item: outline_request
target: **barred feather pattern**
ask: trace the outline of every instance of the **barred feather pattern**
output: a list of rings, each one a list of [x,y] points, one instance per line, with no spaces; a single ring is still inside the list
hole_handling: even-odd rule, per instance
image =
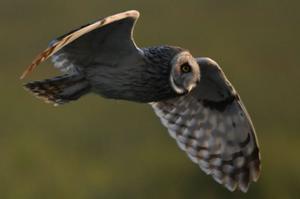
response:
[[[250,119],[241,101],[237,98],[227,104],[223,109],[215,108],[210,104],[210,107],[204,101],[197,99],[197,97],[191,94],[162,102],[158,102],[150,103],[159,117],[164,126],[168,128],[169,134],[175,139],[182,150],[186,151],[188,156],[194,163],[198,164],[205,173],[211,175],[218,183],[222,184],[231,191],[238,189],[244,192],[247,192],[250,182],[258,179],[260,171],[260,158],[258,146],[255,133]]]
[[[51,61],[53,62],[55,68],[56,68],[64,73],[69,74],[78,74],[79,72],[79,67],[75,65],[71,59],[69,59],[67,54],[65,53],[56,53],[51,57]]]
[[[55,106],[66,103],[70,101],[76,100],[83,95],[90,91],[90,86],[83,76],[75,75],[62,75],[54,78],[37,81],[30,82],[24,85],[25,88],[31,92],[38,98],[42,100],[47,103],[53,103]]]

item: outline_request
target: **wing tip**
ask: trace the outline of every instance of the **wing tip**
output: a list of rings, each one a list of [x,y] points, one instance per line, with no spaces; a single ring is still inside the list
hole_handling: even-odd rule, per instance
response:
[[[35,66],[32,62],[32,64],[28,66],[24,72],[23,72],[19,78],[21,80],[23,80],[28,74],[32,72],[32,71],[35,67]]]
[[[34,82],[30,82],[23,85],[24,90],[28,91],[30,93],[36,97],[38,99],[42,100],[44,103],[51,104],[55,107],[56,107],[64,103],[64,101],[59,99],[52,99],[48,97],[42,92],[39,90],[33,88],[35,87],[32,87]]]
[[[28,72],[27,71],[27,70],[23,72],[19,78],[21,80],[22,80],[26,77]]]
[[[140,14],[141,13],[137,10],[130,10],[126,11],[122,13],[119,14],[125,14],[125,16],[135,18],[135,19],[139,18]]]
[[[210,165],[207,161],[199,159],[197,159],[199,165],[202,171],[204,171],[207,175],[211,175],[216,182],[223,185],[226,189],[232,192],[239,190],[240,191],[244,193],[248,192],[249,188],[252,183],[252,182],[256,182],[260,176],[261,169],[260,162],[261,161],[253,161],[246,165],[247,169],[243,172],[237,171],[235,172],[231,171],[231,173],[225,173],[225,171],[218,169],[214,169],[212,165]]]

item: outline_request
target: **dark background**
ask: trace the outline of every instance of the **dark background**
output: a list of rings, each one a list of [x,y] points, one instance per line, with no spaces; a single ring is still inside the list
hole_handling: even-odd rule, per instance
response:
[[[1,97],[0,102],[0,199],[64,198],[79,199],[102,198],[203,198],[207,199],[220,198],[300,198],[300,159],[299,110],[300,106],[299,45],[300,26],[299,1],[265,0],[240,1],[232,0],[223,1],[215,0],[165,1],[154,0],[148,1],[128,1],[94,0],[90,1],[68,0],[54,0],[50,1],[34,0],[1,0],[0,5],[0,51],[1,61],[0,84]],[[129,9],[137,9],[142,13],[135,30],[135,41],[140,46],[146,46],[162,44],[178,45],[188,49],[196,56],[208,56],[216,60],[221,66],[242,97],[256,127],[262,154],[262,173],[258,183],[254,183],[247,194],[237,192],[231,193],[207,176],[181,152],[154,114],[149,105],[118,101],[108,100],[92,95],[87,96],[79,101],[59,107],[54,107],[34,98],[22,88],[23,81],[18,80],[21,73],[34,57],[38,53],[46,47],[51,39],[90,21]],[[42,79],[59,73],[47,62],[26,80]]]

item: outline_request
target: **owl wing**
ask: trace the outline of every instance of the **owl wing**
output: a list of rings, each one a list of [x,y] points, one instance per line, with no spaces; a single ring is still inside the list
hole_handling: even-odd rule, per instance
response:
[[[247,112],[240,98],[216,63],[209,59],[205,58],[197,59],[201,69],[201,79],[199,84],[192,92],[187,95],[165,101],[150,103],[159,117],[163,125],[168,128],[169,133],[177,142],[180,148],[185,151],[193,162],[197,163],[204,172],[212,176],[218,183],[222,184],[228,189],[232,191],[238,187],[241,191],[246,192],[250,182],[258,179],[260,171],[260,157],[259,150],[254,128]]]
[[[72,31],[50,42],[49,47],[37,56],[24,72],[21,77],[21,79],[31,72],[41,63],[52,56],[52,59],[54,66],[64,72],[71,73],[78,71],[87,66],[95,63],[100,65],[104,64],[107,66],[115,66],[123,64],[136,64],[143,61],[143,58],[140,51],[136,46],[133,40],[133,36],[132,34],[134,26],[139,16],[139,11],[132,10],[107,17],[90,24],[88,24]]]

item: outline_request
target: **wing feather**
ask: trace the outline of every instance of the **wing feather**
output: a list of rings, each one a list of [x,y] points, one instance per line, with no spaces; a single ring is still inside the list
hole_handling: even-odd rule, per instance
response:
[[[50,46],[36,57],[23,73],[20,78],[22,79],[30,73],[41,63],[56,53],[60,51],[64,51],[64,48],[67,46],[74,50],[74,47],[78,49],[75,49],[80,52],[88,49],[84,49],[83,42],[91,42],[90,39],[95,39],[96,35],[92,35],[93,38],[86,37],[87,41],[80,41],[76,43],[80,43],[79,46],[74,43],[79,38],[87,34],[92,32],[97,29],[101,28],[110,24],[113,24],[119,21],[127,19],[133,19],[128,36],[125,35],[129,41],[126,41],[127,43],[130,42],[136,47],[134,42],[132,39],[132,27],[134,26],[135,22],[139,17],[139,11],[131,10],[104,18],[91,24],[83,26],[82,27],[62,36],[51,42]],[[64,54],[69,55],[68,49]],[[137,50],[132,48],[132,46],[127,47],[132,49],[129,50]],[[98,32],[98,36],[102,36],[100,30],[100,35]],[[103,36],[107,37],[106,32]],[[72,60],[74,58],[71,53]],[[87,50],[93,50],[92,48]],[[71,42],[73,44],[70,46]],[[65,61],[70,61],[69,59]]]
[[[202,170],[207,174],[211,175],[218,182],[225,185],[229,190],[233,191],[238,187],[241,191],[247,192],[250,181],[256,181],[259,175],[260,169],[260,160],[258,147],[255,132],[250,120],[245,112],[242,104],[240,100],[236,99],[227,106],[224,111],[214,110],[209,107],[204,106],[202,101],[190,95],[167,101],[151,103],[156,113],[160,118],[164,126],[168,128],[170,135],[175,138],[179,146],[182,150],[186,151],[191,160],[199,165]]]
[[[240,98],[217,64],[211,60],[202,58],[198,60],[202,73],[200,83],[193,91],[186,95],[164,101],[150,103],[164,126],[167,128],[170,134],[176,141],[181,149],[185,151],[190,159],[195,163],[207,174],[211,175],[218,183],[222,184],[231,191],[238,189],[244,192],[248,190],[250,182],[258,180],[260,172],[260,158],[259,149],[254,127],[248,114]]]

